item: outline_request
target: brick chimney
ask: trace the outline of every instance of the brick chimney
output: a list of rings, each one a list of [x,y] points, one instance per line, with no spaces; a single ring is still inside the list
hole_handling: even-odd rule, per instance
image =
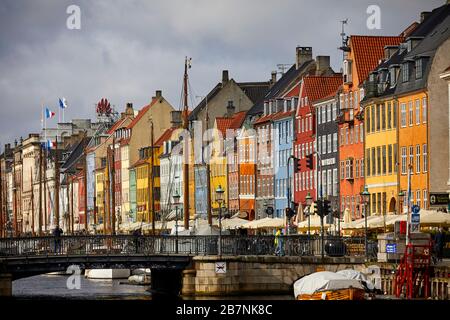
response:
[[[296,68],[298,69],[303,63],[307,61],[312,60],[312,47],[303,47],[297,46],[296,49]]]
[[[322,75],[328,71],[330,67],[330,56],[317,56],[316,59],[316,75]]]
[[[272,85],[276,83],[277,79],[277,73],[276,71],[272,71],[271,74],[271,79],[270,84]]]
[[[420,13],[420,21],[421,23],[432,13],[428,11],[424,11]]]
[[[229,74],[228,70],[223,70],[222,73],[222,86],[224,86],[229,80]]]

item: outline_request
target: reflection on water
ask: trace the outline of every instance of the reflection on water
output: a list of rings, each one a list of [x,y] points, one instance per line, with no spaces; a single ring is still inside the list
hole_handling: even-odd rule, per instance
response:
[[[136,300],[152,300],[152,294],[147,291],[148,286],[122,284],[126,279],[103,280],[95,279],[88,279],[83,276],[80,277],[81,282],[80,289],[69,290],[66,285],[68,276],[60,275],[40,275],[17,280],[13,282],[13,296],[22,299],[37,299],[41,298],[46,299],[68,299],[101,300],[125,300],[129,299]],[[181,299],[190,300],[285,300],[293,300],[293,296],[289,295],[275,295],[271,296],[257,296],[201,297],[184,297]]]
[[[81,275],[81,279],[80,289],[75,289],[71,290],[67,288],[66,283],[69,276],[57,275],[39,275],[31,277],[17,280],[13,282],[13,296],[20,298],[51,298],[74,299],[142,299],[147,300],[151,299],[151,294],[146,291],[147,286],[129,285],[119,283],[127,280],[125,279],[102,280],[96,279],[88,279]]]

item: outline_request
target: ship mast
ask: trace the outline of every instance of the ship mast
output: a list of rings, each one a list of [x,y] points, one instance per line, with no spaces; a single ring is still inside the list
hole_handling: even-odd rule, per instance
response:
[[[184,160],[183,181],[184,185],[183,194],[184,218],[184,226],[185,230],[189,230],[189,151],[189,139],[186,137],[184,140],[184,146],[183,150]],[[183,129],[185,129],[185,132],[188,132],[188,84],[188,70],[191,66],[191,60],[186,57],[185,60],[185,66],[183,88],[184,101],[183,114]]]

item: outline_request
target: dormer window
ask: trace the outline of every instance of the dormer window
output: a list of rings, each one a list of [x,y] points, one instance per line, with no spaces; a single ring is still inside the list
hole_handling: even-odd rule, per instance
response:
[[[269,112],[269,106],[268,102],[264,102],[264,115],[267,115]]]
[[[422,58],[419,58],[415,60],[415,78],[417,79],[421,79],[423,75],[423,71]]]
[[[391,88],[395,87],[397,80],[397,67],[390,67],[389,72],[389,76],[390,86]]]
[[[409,79],[409,63],[407,62],[402,64],[402,80],[403,82],[407,82]]]

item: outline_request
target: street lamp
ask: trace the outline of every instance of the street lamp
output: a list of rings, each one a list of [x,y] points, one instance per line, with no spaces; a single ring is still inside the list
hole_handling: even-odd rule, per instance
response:
[[[310,207],[312,203],[313,199],[310,194],[310,192],[308,192],[306,197],[305,198],[307,207],[309,208],[308,211],[308,239],[310,236],[310,217],[311,213],[310,211]]]
[[[178,208],[180,197],[180,196],[177,190],[175,190],[175,192],[173,196],[172,196],[176,211],[176,221],[175,225],[176,243],[176,247],[175,251],[177,255],[178,253]]]
[[[364,191],[360,194],[364,204],[363,208],[364,208],[365,227],[365,243],[366,257],[368,257],[368,248],[367,229],[367,205],[369,204],[370,198],[370,194],[367,189],[367,186],[365,186],[364,189]]]
[[[224,194],[225,190],[219,185],[215,192],[216,192],[216,200],[219,205],[219,239],[218,254],[220,258],[222,251],[222,246],[221,235],[222,231],[221,222],[222,209],[222,205],[224,202]]]

